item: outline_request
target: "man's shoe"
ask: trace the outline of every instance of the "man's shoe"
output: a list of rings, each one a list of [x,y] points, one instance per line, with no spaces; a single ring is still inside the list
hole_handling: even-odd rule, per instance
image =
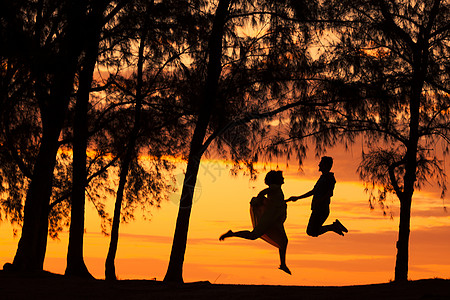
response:
[[[343,232],[348,233],[348,231],[346,227],[337,219],[336,220],[334,223],[335,224],[338,226],[339,230]]]

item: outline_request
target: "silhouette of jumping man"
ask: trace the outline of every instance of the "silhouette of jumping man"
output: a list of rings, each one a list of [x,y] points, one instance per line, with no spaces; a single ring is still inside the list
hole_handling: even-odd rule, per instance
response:
[[[234,232],[231,230],[220,236],[219,240],[222,241],[227,238],[232,237],[237,237],[251,240],[255,240],[261,238],[279,249],[280,263],[279,269],[289,274],[292,274],[286,264],[286,252],[288,239],[283,225],[287,216],[287,207],[281,187],[284,182],[282,171],[272,171],[268,172],[265,178],[265,182],[269,187],[261,191],[257,197],[253,197],[250,203],[250,210],[252,222],[254,227],[252,231],[247,230]]]
[[[323,156],[319,164],[319,169],[322,173],[312,190],[300,196],[291,196],[286,202],[294,201],[312,196],[311,209],[312,210],[306,232],[309,236],[316,237],[330,231],[334,232],[342,236],[348,232],[347,228],[341,224],[341,222],[337,219],[330,225],[323,225],[330,213],[330,202],[336,181],[334,175],[334,173],[330,172],[333,164],[333,159],[327,156]]]

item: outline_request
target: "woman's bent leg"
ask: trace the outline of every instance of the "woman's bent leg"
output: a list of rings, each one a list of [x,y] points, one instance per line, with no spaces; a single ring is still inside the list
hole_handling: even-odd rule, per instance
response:
[[[233,237],[237,237],[246,239],[251,240],[255,240],[263,235],[254,231],[250,231],[246,230],[242,231],[234,232],[230,230],[223,235],[218,239],[222,241],[226,238]]]
[[[261,237],[261,235],[256,233],[255,231],[251,231],[246,230],[242,231],[234,232],[233,235],[234,237],[238,237],[250,240],[255,240],[260,237]]]

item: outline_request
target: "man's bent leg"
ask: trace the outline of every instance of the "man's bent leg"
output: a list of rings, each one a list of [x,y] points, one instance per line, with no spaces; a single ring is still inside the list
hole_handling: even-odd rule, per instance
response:
[[[313,210],[310,217],[307,229],[307,231],[306,231],[309,236],[316,237],[325,233],[329,231],[333,231],[332,225],[322,226],[328,217],[330,212],[328,206],[327,208],[319,210]]]

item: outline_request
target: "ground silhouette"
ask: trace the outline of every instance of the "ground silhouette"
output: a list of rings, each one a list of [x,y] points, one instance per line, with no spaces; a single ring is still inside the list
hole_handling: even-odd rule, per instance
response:
[[[348,300],[357,299],[369,300],[374,299],[443,299],[450,299],[450,280],[438,279],[430,279],[397,283],[390,283],[367,285],[334,287],[298,286],[244,285],[235,285],[213,284],[206,281],[181,284],[167,284],[160,281],[146,280],[125,280],[109,281],[88,279],[72,278],[46,272],[37,274],[13,274],[0,271],[0,299],[6,300],[37,299],[170,299],[277,299],[281,297],[285,299],[344,299]]]

